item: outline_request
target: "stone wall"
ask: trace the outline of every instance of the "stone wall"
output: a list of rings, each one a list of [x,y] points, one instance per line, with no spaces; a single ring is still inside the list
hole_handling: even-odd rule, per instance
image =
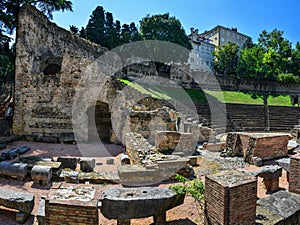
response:
[[[72,132],[72,122],[71,120],[73,99],[75,92],[75,88],[79,83],[82,76],[87,66],[93,62],[98,57],[104,53],[106,49],[86,41],[57,26],[49,21],[42,13],[32,6],[26,5],[20,10],[19,25],[17,33],[15,84],[15,107],[13,128],[16,135],[31,135],[38,134],[42,135],[59,136],[59,133]]]

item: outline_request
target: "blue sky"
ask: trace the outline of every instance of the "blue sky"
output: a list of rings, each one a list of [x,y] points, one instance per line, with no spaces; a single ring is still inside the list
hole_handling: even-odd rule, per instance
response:
[[[69,25],[74,25],[78,27],[85,27],[93,10],[100,4],[105,10],[113,13],[114,18],[120,20],[122,24],[127,23],[134,22],[138,25],[140,20],[148,14],[159,14],[168,12],[173,16],[180,20],[187,33],[189,33],[191,27],[197,28],[200,32],[211,29],[217,25],[221,25],[227,27],[237,27],[238,31],[252,37],[253,41],[256,42],[259,34],[264,29],[270,31],[275,28],[284,31],[284,37],[291,41],[294,46],[297,41],[300,41],[300,0],[287,0],[283,1],[275,0],[254,0],[250,1],[232,0],[146,0],[72,0],[73,4],[73,12],[58,12],[54,13],[54,23],[69,30]]]

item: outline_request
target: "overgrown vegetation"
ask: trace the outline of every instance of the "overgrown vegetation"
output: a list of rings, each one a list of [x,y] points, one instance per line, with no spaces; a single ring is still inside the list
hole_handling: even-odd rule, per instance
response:
[[[292,48],[292,43],[283,37],[284,32],[274,28],[271,32],[264,30],[259,34],[258,43],[254,45],[250,39],[239,53],[237,44],[229,42],[227,45],[217,48],[213,53],[215,60],[214,68],[216,73],[225,74],[238,78],[251,78],[259,80],[268,80],[281,82],[285,84],[292,83],[300,83],[300,43],[297,41],[295,48]]]
[[[203,182],[199,179],[189,180],[186,178],[178,174],[175,175],[175,180],[182,182],[182,186],[181,184],[174,184],[169,187],[170,189],[175,191],[177,194],[181,194],[188,195],[194,198],[195,201],[199,208],[197,208],[199,215],[199,217],[201,217],[201,212],[203,212],[204,206],[204,198],[205,188]],[[200,222],[202,220],[199,218]]]
[[[176,193],[181,194],[189,195],[192,196],[202,207],[204,200],[204,196],[205,188],[203,182],[199,179],[189,180],[186,178],[178,174],[175,175],[175,180],[176,180],[183,183],[183,185],[175,184],[171,185],[170,188],[171,189],[175,191]]]

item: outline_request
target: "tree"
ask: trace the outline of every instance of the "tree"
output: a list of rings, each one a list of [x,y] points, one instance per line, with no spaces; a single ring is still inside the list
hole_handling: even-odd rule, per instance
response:
[[[70,24],[69,29],[72,34],[78,34],[79,30],[79,28],[73,25],[71,25]]]
[[[290,63],[290,72],[300,77],[300,43],[298,42],[297,41],[295,49],[292,50]]]
[[[181,45],[182,46],[188,49],[192,49],[188,36],[185,33],[180,21],[174,17],[172,17],[167,13],[163,14],[160,14],[152,16],[148,15],[141,20],[140,23],[140,30],[142,38],[146,40],[158,40],[170,42]]]
[[[263,61],[264,53],[262,47],[258,46],[257,44],[253,44],[252,47],[246,48],[242,50],[241,51],[239,61],[237,66],[236,75],[239,78],[248,78],[261,79],[264,77],[263,68]]]
[[[9,47],[9,43],[11,40],[7,34],[12,34],[17,27],[17,23],[18,17],[21,7],[25,4],[31,4],[35,6],[48,16],[52,20],[52,12],[60,10],[68,10],[72,11],[72,2],[68,0],[1,0],[0,3],[0,79],[4,82],[13,80],[14,71],[15,47]]]
[[[89,20],[85,30],[87,39],[97,44],[103,45],[105,42],[105,14],[104,10],[102,6],[97,6],[95,10],[92,13]]]
[[[215,51],[213,51],[214,61],[215,61],[214,65],[214,69],[216,73],[226,74],[230,75],[235,76],[238,63],[239,56],[238,55],[239,50],[239,46],[233,43],[230,42],[224,46],[220,47],[217,47]]]
[[[172,17],[167,13],[161,14],[150,16],[149,14],[140,21],[140,28],[141,38],[144,40],[156,40],[170,42],[181,46],[190,50],[192,47],[189,41],[188,37],[185,33],[180,21],[174,17]],[[183,51],[178,48],[172,49],[173,53],[168,56],[165,56],[166,63],[172,63],[176,62],[181,63],[187,62],[189,56],[188,51]],[[161,54],[158,44],[156,49],[150,49],[145,42],[145,46],[143,50],[145,54],[151,57],[150,55]],[[158,73],[160,67],[165,65],[156,62]]]
[[[86,38],[85,39],[87,38],[86,31],[84,27],[83,26],[79,32],[79,36],[82,38]]]
[[[1,28],[5,27],[9,33],[12,33],[17,26],[17,21],[19,12],[22,6],[27,3],[27,4],[31,4],[35,6],[39,9],[51,19],[53,18],[52,12],[56,11],[60,11],[68,10],[72,11],[72,2],[68,0],[2,0],[0,3],[0,20]]]
[[[272,74],[275,78],[279,73],[286,73],[288,72],[289,62],[289,58],[291,57],[292,51],[291,42],[286,39],[283,38],[283,33],[285,32],[275,29],[273,29],[270,33],[265,30],[264,29],[260,35],[259,33],[258,44],[258,45],[262,47],[264,49],[265,57],[265,63],[268,65],[273,66],[269,68],[271,69],[265,72],[270,73],[272,72],[276,74]]]

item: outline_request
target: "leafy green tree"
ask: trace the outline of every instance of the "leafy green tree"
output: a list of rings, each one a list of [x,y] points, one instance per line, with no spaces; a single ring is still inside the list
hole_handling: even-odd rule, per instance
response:
[[[0,21],[1,27],[5,27],[6,28],[8,32],[12,33],[17,26],[17,21],[19,12],[22,6],[27,3],[27,4],[31,4],[35,6],[45,14],[50,18],[48,19],[52,19],[53,17],[52,13],[55,11],[63,11],[68,10],[72,11],[72,2],[68,0],[2,0],[0,3]]]
[[[291,58],[290,63],[290,67],[289,71],[293,74],[300,77],[300,43],[298,42],[297,41],[295,49],[292,50]]]
[[[188,49],[192,49],[188,36],[185,33],[180,21],[174,17],[172,17],[167,13],[163,14],[160,14],[152,16],[148,15],[141,20],[140,23],[140,30],[142,38],[146,40],[158,40],[170,42],[181,45],[182,46]]]
[[[258,46],[258,45],[254,43],[252,47],[241,50],[239,61],[237,66],[236,75],[239,78],[248,78],[261,79],[264,77],[263,68],[263,61],[264,53],[262,47]]]
[[[239,46],[233,43],[230,42],[224,46],[220,47],[218,47],[214,50],[212,54],[213,54],[215,63],[214,64],[214,69],[216,73],[225,74],[232,75],[230,76],[235,76],[238,63],[239,56],[238,55],[239,50]]]
[[[287,73],[289,68],[290,59],[292,52],[291,42],[284,38],[283,37],[284,32],[276,29],[274,29],[270,32],[265,31],[267,30],[263,30],[261,34],[259,34],[258,43],[258,45],[262,47],[264,50],[265,55],[264,60],[265,65],[268,67],[266,73],[267,73],[267,77],[278,77],[276,76],[280,73]],[[271,76],[270,73],[274,74]]]

